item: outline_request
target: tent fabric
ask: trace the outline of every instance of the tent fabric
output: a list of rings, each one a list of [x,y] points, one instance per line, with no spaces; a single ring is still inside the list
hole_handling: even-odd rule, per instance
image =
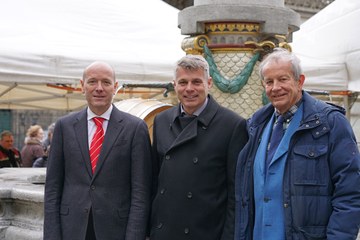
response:
[[[185,54],[181,49],[181,42],[183,38],[177,25],[177,15],[180,11],[160,0],[140,0],[130,1],[108,0],[31,0],[12,0],[3,2],[0,11],[1,22],[0,27],[0,108],[23,108],[17,103],[22,102],[23,106],[34,107],[42,103],[30,100],[29,92],[19,91],[19,85],[30,89],[32,84],[39,90],[48,92],[48,100],[42,104],[51,105],[51,98],[58,95],[67,103],[54,109],[70,110],[80,105],[69,106],[71,99],[69,92],[47,87],[46,84],[65,84],[77,87],[83,70],[87,65],[96,60],[105,61],[111,64],[115,69],[117,78],[120,83],[147,83],[168,82],[172,80],[175,61]],[[79,101],[81,95],[74,98]],[[21,101],[25,96],[28,101]]]
[[[342,91],[347,90],[356,92],[360,92],[360,70],[359,66],[360,54],[360,46],[358,24],[360,21],[360,1],[348,0],[336,0],[301,25],[299,31],[294,33],[292,47],[294,52],[300,57],[306,77],[304,87],[313,90]]]

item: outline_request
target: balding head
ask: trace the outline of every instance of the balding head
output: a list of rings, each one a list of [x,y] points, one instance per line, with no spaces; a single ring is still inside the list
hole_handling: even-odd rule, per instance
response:
[[[82,91],[85,95],[89,107],[91,111],[97,115],[103,114],[111,105],[112,101],[117,89],[118,83],[116,82],[114,69],[108,63],[97,61],[91,64],[85,68],[83,75],[83,79],[80,81],[82,86]]]
[[[113,68],[110,64],[109,64],[105,62],[99,61],[95,61],[86,67],[83,72],[83,76],[82,79],[85,80],[87,76],[87,72],[90,70],[95,69],[101,69],[99,68],[108,69],[112,72],[114,83],[116,80],[115,72]]]

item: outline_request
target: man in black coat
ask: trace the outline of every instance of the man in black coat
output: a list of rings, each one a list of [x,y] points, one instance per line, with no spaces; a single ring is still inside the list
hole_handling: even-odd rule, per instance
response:
[[[205,240],[233,240],[234,228],[234,179],[236,160],[239,152],[245,144],[248,138],[246,128],[246,121],[235,113],[219,105],[208,93],[209,89],[212,85],[212,79],[209,75],[209,65],[202,56],[188,55],[179,60],[175,73],[174,85],[180,104],[159,114],[155,119],[153,128],[154,178],[154,198],[152,208],[150,240],[178,240],[182,239]]]

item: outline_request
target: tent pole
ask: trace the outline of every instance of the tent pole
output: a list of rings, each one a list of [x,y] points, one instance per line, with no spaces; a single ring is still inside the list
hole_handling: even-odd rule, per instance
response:
[[[350,114],[349,99],[349,95],[347,94],[343,96],[343,101],[344,107],[346,110],[346,116],[349,121],[350,121]]]

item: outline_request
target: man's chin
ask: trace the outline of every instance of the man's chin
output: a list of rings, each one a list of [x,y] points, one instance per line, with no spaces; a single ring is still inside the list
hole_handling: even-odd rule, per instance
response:
[[[111,105],[103,102],[94,102],[93,101],[92,106],[98,108],[103,108],[108,106]]]

